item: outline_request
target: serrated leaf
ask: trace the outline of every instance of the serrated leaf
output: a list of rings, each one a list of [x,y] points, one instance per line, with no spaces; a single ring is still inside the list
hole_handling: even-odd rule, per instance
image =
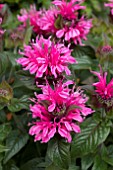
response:
[[[64,140],[63,140],[54,139],[50,141],[48,147],[47,155],[48,157],[55,165],[56,166],[60,167],[65,169],[66,168],[68,167],[70,160],[70,144],[65,142]]]
[[[92,170],[107,170],[107,164],[103,161],[99,155],[98,154],[95,158],[93,168],[92,166]]]
[[[103,121],[98,123],[92,120],[93,121],[91,121],[87,123],[85,123],[85,126],[81,127],[81,133],[75,135],[73,140],[71,150],[72,156],[78,156],[82,154],[84,155],[88,153],[94,152],[94,151],[97,147],[100,144],[105,141],[108,135],[109,135],[110,129],[109,122],[107,122],[107,123]]]
[[[29,139],[28,134],[20,132],[19,130],[15,130],[11,132],[7,138],[6,142],[6,146],[10,149],[5,153],[4,162],[5,163],[16,154],[24,147],[28,140]]]

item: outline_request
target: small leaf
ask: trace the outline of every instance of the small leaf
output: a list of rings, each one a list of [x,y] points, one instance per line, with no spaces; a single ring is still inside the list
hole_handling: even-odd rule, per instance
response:
[[[5,163],[16,154],[24,147],[28,140],[28,134],[20,132],[19,130],[15,130],[11,132],[7,138],[6,142],[6,146],[10,149],[5,153],[4,162]]]

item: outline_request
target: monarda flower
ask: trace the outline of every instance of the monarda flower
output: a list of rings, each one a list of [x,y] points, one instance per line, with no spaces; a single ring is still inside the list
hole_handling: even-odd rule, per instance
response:
[[[37,18],[37,21],[39,23],[40,27],[40,28],[43,32],[44,35],[48,35],[55,34],[57,30],[57,28],[55,26],[55,22],[58,15],[58,11],[56,7],[51,7],[47,10],[42,10],[42,13],[40,21],[40,23]],[[36,33],[38,33],[37,31]]]
[[[22,15],[17,15],[18,20],[23,23],[23,25],[25,28],[29,19],[29,21],[31,26],[33,26],[33,31],[39,33],[40,35],[40,30],[41,32],[40,27],[41,21],[40,23],[40,18],[43,12],[41,11],[43,10],[37,11],[35,5],[31,5],[29,10],[28,11],[25,9],[21,9],[20,14]]]
[[[31,43],[31,45],[25,45],[24,48],[24,52],[22,52],[20,53],[24,55],[24,57],[18,59],[17,62],[23,66],[24,70],[29,70],[31,74],[36,74],[36,78],[44,76],[54,76],[56,79],[58,75],[65,71],[67,75],[70,75],[71,73],[69,69],[68,68],[68,64],[72,64],[76,62],[76,61],[71,55],[71,50],[67,47],[64,46],[64,44],[58,43],[56,44],[49,39],[51,38],[45,39],[42,37],[38,38],[37,36],[36,38],[36,42]]]
[[[89,32],[91,27],[92,27],[92,20],[86,20],[84,16],[83,15],[80,19],[78,16],[80,8],[81,9],[85,9],[85,7],[80,5],[84,1],[76,0],[70,0],[70,2],[68,2],[65,0],[59,1],[61,0],[56,0],[52,2],[57,8],[58,6],[58,17],[56,19],[55,25],[57,29],[56,34],[57,38],[64,38],[66,42],[67,40],[68,42],[72,41],[76,44],[78,44],[82,45],[82,40],[86,40],[87,39],[86,37]]]
[[[107,84],[106,80],[107,72],[103,73],[102,69],[101,68],[100,66],[100,73],[94,71],[90,71],[97,76],[99,80],[99,82],[93,83],[93,87],[94,85],[96,89],[95,91],[97,95],[97,97],[100,103],[106,105],[108,107],[112,107],[113,105],[113,79]]]
[[[59,10],[59,14],[64,18],[70,20],[77,19],[78,17],[78,10],[87,8],[84,6],[79,5],[85,0],[71,0],[67,2],[67,0],[54,0],[52,3],[56,6],[57,6]]]
[[[60,83],[55,86],[53,90],[50,86],[50,85],[43,86],[42,89],[43,94],[38,94],[40,95],[35,94],[36,98],[31,100],[35,102],[36,103],[32,106],[31,104],[30,109],[32,113],[32,117],[37,121],[34,121],[32,126],[29,131],[30,136],[31,135],[35,135],[35,137],[34,141],[40,141],[45,143],[49,141],[50,139],[54,137],[55,134],[59,134],[59,135],[67,140],[67,142],[71,142],[72,138],[71,136],[71,132],[80,133],[80,130],[79,123],[81,123],[87,115],[93,113],[92,109],[87,107],[86,103],[88,99],[83,93],[83,92],[78,89],[79,90],[74,91],[74,87],[73,89],[69,89],[68,86],[73,83],[72,81],[68,81],[65,83]]]

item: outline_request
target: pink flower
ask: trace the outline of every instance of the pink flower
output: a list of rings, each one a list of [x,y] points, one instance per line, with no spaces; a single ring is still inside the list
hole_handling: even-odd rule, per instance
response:
[[[65,19],[72,20],[73,19],[77,19],[78,15],[78,10],[83,9],[85,9],[85,6],[81,6],[80,3],[84,1],[82,0],[70,0],[70,2],[68,2],[65,0],[54,0],[52,3],[59,8],[59,14]]]
[[[17,15],[18,20],[23,23],[24,27],[26,27],[28,19],[30,21],[30,25],[33,26],[33,31],[39,33],[40,33],[40,28],[41,20],[40,19],[43,12],[41,11],[43,10],[37,11],[35,5],[31,5],[29,10],[28,11],[25,9],[21,9],[20,14],[22,15]]]
[[[93,83],[93,87],[94,85],[96,89],[95,91],[97,94],[98,100],[99,98],[100,102],[105,104],[109,107],[111,107],[113,104],[113,79],[111,79],[111,80],[107,85],[106,80],[107,72],[103,73],[101,67],[100,68],[100,73],[93,71],[91,72],[94,74],[98,77],[99,81],[100,82]]]
[[[51,41],[49,37],[49,39],[45,39],[42,37],[38,38],[37,36],[35,43],[31,43],[31,45],[25,45],[24,48],[24,52],[22,52],[20,53],[24,55],[24,57],[18,59],[17,62],[21,64],[24,68],[24,70],[29,70],[31,74],[36,74],[36,78],[48,75],[50,76],[52,75],[56,78],[57,78],[57,74],[58,75],[65,71],[67,75],[70,75],[71,73],[69,69],[68,68],[68,64],[72,64],[76,62],[76,61],[71,55],[71,50],[67,47],[64,46],[64,44],[58,43],[56,44]]]
[[[56,33],[57,38],[61,38],[65,39],[65,41],[71,42],[72,40],[75,44],[79,44],[82,45],[82,40],[86,40],[87,39],[86,37],[90,30],[92,26],[92,20],[86,20],[83,15],[81,18],[78,18],[79,10],[81,9],[85,9],[85,7],[83,6],[81,6],[82,0],[72,0],[69,2],[68,2],[65,0],[56,0],[52,2],[54,3],[53,4],[57,6],[59,10],[58,16],[55,23],[59,21],[59,25],[61,26],[57,28]],[[57,27],[57,24],[56,25]]]
[[[104,3],[105,7],[110,7],[111,9],[111,13],[113,16],[113,8],[112,10],[113,6],[113,0],[109,0],[110,3],[105,3],[105,5]]]
[[[88,99],[83,93],[82,91],[78,90],[75,91],[68,88],[68,84],[69,85],[73,83],[72,81],[67,81],[67,82],[63,84],[61,83],[57,84],[54,88],[53,90],[50,86],[50,85],[43,86],[42,89],[43,94],[38,94],[40,95],[35,94],[37,99],[36,100],[32,100],[36,103],[32,106],[30,106],[30,109],[32,113],[32,117],[36,119],[36,122],[33,122],[33,126],[30,128],[29,133],[31,135],[35,135],[35,141],[39,141],[40,140],[45,143],[49,141],[56,133],[67,140],[69,142],[71,142],[72,138],[71,137],[71,132],[73,131],[76,133],[80,133],[80,128],[78,124],[82,122],[86,116],[94,112],[89,108],[85,106]]]
[[[51,34],[49,35],[56,33],[57,28],[56,30],[54,23],[55,25],[55,21],[58,14],[58,11],[56,7],[49,7],[51,8],[47,10],[43,10],[43,11],[40,22],[40,29],[46,32],[43,33],[46,34]],[[38,22],[38,19],[37,20]]]
[[[79,44],[82,45],[82,40],[87,40],[87,37],[86,37],[89,32],[91,27],[92,27],[92,20],[86,20],[85,21],[84,16],[82,16],[79,21],[75,23],[75,21],[72,21],[72,22],[69,27],[67,23],[66,26],[63,27],[63,29],[59,29],[56,33],[56,35],[59,39],[60,38],[64,37],[66,41],[69,41],[70,43],[71,40],[74,41],[75,44]]]

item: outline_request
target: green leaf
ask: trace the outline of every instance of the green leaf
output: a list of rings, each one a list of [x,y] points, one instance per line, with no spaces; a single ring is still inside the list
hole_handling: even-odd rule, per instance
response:
[[[58,166],[56,166],[53,164],[50,165],[46,168],[44,169],[47,170],[67,170]]]
[[[24,147],[28,140],[28,134],[20,132],[19,130],[15,130],[11,132],[8,137],[6,141],[6,146],[10,149],[5,153],[4,162],[5,163],[16,154]]]
[[[77,64],[73,64],[72,67],[74,70],[85,69],[91,69],[93,67],[97,66],[97,60],[95,58],[95,53],[94,49],[89,46],[81,46],[83,47],[79,46],[75,46],[77,47],[73,47],[74,49],[72,53],[72,54],[75,58],[77,60]]]
[[[54,165],[62,168],[67,168],[69,164],[70,160],[70,144],[65,142],[66,141],[59,139],[61,140],[59,140],[55,138],[56,139],[51,140],[49,143],[47,152],[47,156],[51,161],[52,163],[53,161]]]
[[[99,155],[98,154],[95,158],[93,168],[92,166],[92,170],[107,170],[107,164],[103,161]]]
[[[2,104],[3,105],[0,104],[0,110],[1,110],[6,106]]]
[[[0,170],[3,170],[3,168],[0,162]]]
[[[21,166],[20,170],[38,170],[36,169],[40,170],[43,168],[39,167],[39,164],[43,161],[45,160],[42,158],[35,158],[29,161],[23,165]],[[44,167],[45,169],[45,166]]]
[[[3,166],[3,170],[18,170],[20,169],[16,166],[14,161],[13,160],[9,160],[11,161],[7,161],[9,162]]]
[[[54,28],[60,29],[63,27],[62,23],[63,25],[62,21],[63,22],[62,20],[62,16],[60,15],[59,14],[56,20],[54,26],[56,27]]]
[[[28,27],[25,34],[24,43],[27,44],[29,43],[32,33],[32,27]]]
[[[8,151],[10,149],[8,147],[1,144],[0,145],[0,153]]]
[[[11,130],[11,128],[10,124],[6,123],[8,124],[5,123],[1,125],[0,126],[0,141],[3,141],[7,136]]]
[[[15,54],[11,52],[7,51],[9,52],[5,52],[2,54],[5,54],[10,62],[11,62],[12,66],[13,67],[17,69],[17,71],[20,67],[20,66],[16,61],[16,59],[20,58],[22,56],[18,54]]]
[[[9,62],[8,58],[4,53],[0,53],[0,76],[5,72],[8,66],[8,62]]]
[[[31,89],[36,90],[36,86],[35,85],[34,86],[35,82],[34,76],[29,74],[29,72],[21,70],[17,72],[16,73],[16,77],[15,81],[13,85],[13,88],[17,88],[21,86],[24,86],[28,88],[29,89]]]
[[[88,168],[92,165],[94,160],[94,156],[91,154],[87,154],[89,155],[84,156],[81,161],[82,170],[88,170]]]
[[[104,146],[105,147],[102,147],[101,151],[102,159],[108,164],[112,166],[113,166],[113,145],[109,145],[108,148]]]
[[[90,121],[85,120],[87,121],[85,122],[84,122],[81,128],[81,133],[75,135],[73,141],[71,150],[72,156],[78,156],[82,154],[83,155],[87,154],[88,153],[94,152],[98,145],[105,141],[107,137],[109,134],[110,130],[110,126],[109,122],[105,122],[104,120],[101,122],[95,122],[94,120]]]
[[[72,164],[73,165],[70,165],[68,170],[80,170],[80,167],[78,166],[76,166]]]
[[[84,55],[84,56],[81,57],[83,58],[77,58],[76,56],[77,64],[73,64],[71,67],[75,70],[84,69],[91,69],[94,64],[96,65],[97,64],[96,60],[93,59],[92,61],[88,56]]]
[[[91,58],[95,58],[95,52],[93,48],[89,46],[81,46],[77,45],[76,47],[75,45],[73,52],[72,53],[75,58],[82,58],[84,56],[88,56],[91,60]]]
[[[29,96],[25,95],[23,97],[19,99],[15,98],[12,99],[10,105],[8,105],[8,109],[12,112],[17,112],[23,109],[29,109],[29,106],[30,100],[28,100]]]

